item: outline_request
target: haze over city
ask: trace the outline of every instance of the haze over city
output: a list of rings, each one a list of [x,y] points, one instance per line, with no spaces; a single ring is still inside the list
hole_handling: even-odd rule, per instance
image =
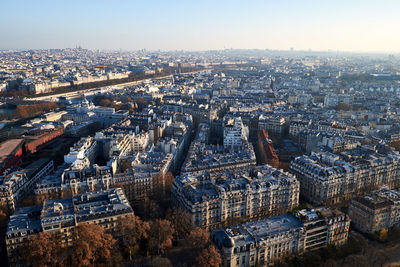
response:
[[[398,15],[400,8],[400,2],[395,0],[359,0],[347,1],[343,0],[327,1],[310,0],[300,1],[291,0],[277,1],[212,1],[208,0],[202,1],[102,1],[34,1],[24,0],[20,1],[4,0],[0,3],[2,14],[0,18],[0,49],[33,49],[74,47],[78,45],[88,49],[131,50],[145,49],[152,50],[216,50],[232,48],[241,49],[312,50],[400,53],[400,38],[397,33],[400,26],[400,19]]]

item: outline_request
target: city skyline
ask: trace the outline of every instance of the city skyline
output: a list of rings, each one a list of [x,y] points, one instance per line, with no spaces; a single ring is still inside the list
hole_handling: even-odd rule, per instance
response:
[[[312,0],[299,2],[287,0],[280,3],[269,1],[254,1],[244,4],[238,1],[220,1],[214,4],[210,1],[194,2],[171,1],[167,3],[160,1],[133,2],[121,1],[117,5],[104,1],[87,1],[83,3],[76,1],[57,3],[46,1],[35,2],[23,1],[3,1],[0,5],[1,9],[7,11],[0,19],[3,26],[0,31],[2,38],[0,49],[41,49],[74,47],[78,45],[89,49],[112,50],[137,50],[141,49],[154,50],[185,50],[196,51],[230,49],[250,49],[295,50],[367,52],[399,53],[400,38],[394,34],[400,25],[400,21],[396,16],[400,3],[390,0],[377,2],[373,1],[325,1],[321,3]]]

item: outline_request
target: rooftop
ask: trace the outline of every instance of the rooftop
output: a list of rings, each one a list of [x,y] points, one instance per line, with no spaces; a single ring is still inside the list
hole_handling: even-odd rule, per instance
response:
[[[256,221],[250,222],[242,225],[251,235],[261,239],[271,236],[273,236],[281,233],[300,228],[302,227],[301,221],[289,214],[282,214],[282,215],[271,217],[267,219]]]
[[[0,143],[0,164],[3,164],[6,159],[20,147],[23,143],[23,139],[11,139]]]
[[[119,214],[132,213],[133,211],[121,188],[114,188],[109,190],[89,192],[78,195],[72,198],[67,198],[47,201],[41,206],[35,206],[23,208],[16,211],[15,215],[11,216],[8,226],[7,234],[20,233],[26,233],[27,230],[38,231],[51,229],[52,225],[71,226],[79,222],[102,218],[111,217]]]

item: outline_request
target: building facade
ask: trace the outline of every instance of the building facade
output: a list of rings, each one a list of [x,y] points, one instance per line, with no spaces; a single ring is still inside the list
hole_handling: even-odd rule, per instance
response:
[[[330,211],[322,208],[323,212],[316,210],[303,210],[293,214],[284,214],[227,228],[214,230],[211,234],[211,239],[220,251],[223,261],[221,266],[228,267],[256,266],[256,263],[262,266],[270,266],[288,256],[294,254],[300,254],[327,246],[328,244],[339,245],[346,243],[350,221],[348,217],[339,211]]]
[[[192,219],[193,225],[206,228],[215,228],[227,224],[231,224],[238,221],[264,217],[283,213],[292,209],[298,205],[300,184],[293,175],[278,170],[267,165],[261,166],[235,169],[234,171],[224,171],[213,173],[204,172],[196,175],[188,174],[175,178],[172,189],[174,200],[177,204],[189,213]]]
[[[242,141],[243,139],[247,139],[242,120],[240,117],[239,117],[228,120],[224,125],[223,132],[223,143],[225,147],[235,147],[240,146],[242,145]]]
[[[33,192],[35,185],[40,179],[49,174],[53,172],[54,168],[53,161],[45,158],[43,158],[36,161],[29,165],[24,169],[17,171],[11,173],[3,177],[0,177],[0,205],[6,207],[11,211],[15,210],[16,206],[26,197]]]
[[[41,232],[47,232],[57,234],[60,244],[67,246],[72,245],[72,231],[79,225],[84,223],[97,224],[103,226],[106,231],[114,235],[118,235],[118,222],[121,218],[133,215],[133,211],[122,190],[118,188],[108,190],[84,193],[71,198],[45,201],[42,206],[35,206],[23,208],[19,210],[10,218],[6,234],[6,246],[10,264],[12,265],[16,264],[18,260],[17,249],[31,236]]]
[[[388,229],[395,225],[400,225],[400,193],[397,191],[383,188],[373,192],[367,196],[354,198],[351,202],[349,209],[349,214],[355,227],[362,232],[371,233],[377,232],[384,228]]]
[[[299,179],[301,186],[301,194],[312,203],[320,205],[327,205],[339,203],[349,199],[364,192],[368,192],[382,185],[388,185],[391,189],[400,185],[400,153],[390,150],[379,150],[365,147],[361,147],[356,149],[346,151],[336,154],[327,152],[313,153],[309,156],[305,155],[295,158],[290,164],[289,170]]]

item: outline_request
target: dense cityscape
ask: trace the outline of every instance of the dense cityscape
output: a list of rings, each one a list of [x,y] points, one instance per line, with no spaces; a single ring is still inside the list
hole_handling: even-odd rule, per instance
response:
[[[78,47],[73,49],[6,51],[0,53],[1,106],[0,181],[2,260],[12,266],[85,266],[89,265],[150,266],[319,266],[376,266],[398,262],[400,230],[400,123],[400,59],[392,55],[258,50],[230,50],[199,52],[99,52]]]

